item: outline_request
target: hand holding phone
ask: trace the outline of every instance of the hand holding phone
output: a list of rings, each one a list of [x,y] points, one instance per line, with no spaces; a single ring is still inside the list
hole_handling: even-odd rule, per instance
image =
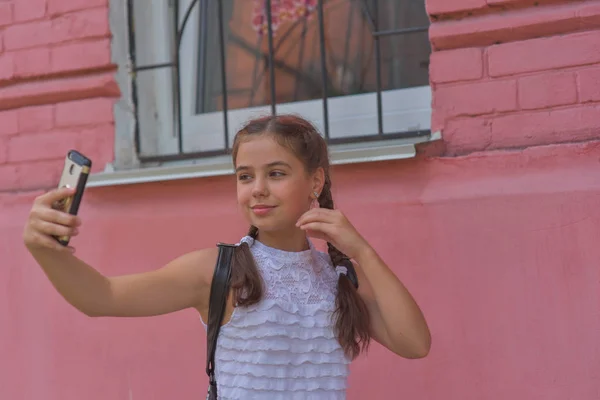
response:
[[[57,189],[36,198],[23,234],[25,243],[29,248],[36,247],[51,248],[57,250],[74,250],[68,246],[71,237],[77,234],[77,226],[81,223],[77,215],[91,166],[91,160],[75,150],[71,150],[67,155],[59,184]]]
[[[62,199],[54,205],[54,209],[73,215],[77,215],[91,168],[91,160],[75,150],[70,150],[66,157],[63,170],[58,187],[60,189],[65,187],[75,189],[75,194]],[[67,235],[57,236],[57,240],[64,246],[67,246],[71,237]]]

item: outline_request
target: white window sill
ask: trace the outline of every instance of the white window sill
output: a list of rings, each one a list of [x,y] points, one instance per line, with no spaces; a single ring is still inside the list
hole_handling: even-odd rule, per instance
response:
[[[171,162],[159,167],[151,167],[117,171],[110,171],[110,165],[106,172],[91,174],[86,187],[102,187],[176,180],[193,178],[217,176],[233,174],[233,166],[229,155],[208,158],[182,162]],[[416,156],[415,144],[437,140],[441,139],[441,132],[434,132],[429,136],[407,139],[394,139],[376,142],[363,142],[348,144],[330,145],[331,164],[336,165],[393,160],[412,158]]]

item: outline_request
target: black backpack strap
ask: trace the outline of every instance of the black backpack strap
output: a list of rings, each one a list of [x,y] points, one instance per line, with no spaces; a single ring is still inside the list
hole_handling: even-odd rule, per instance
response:
[[[236,245],[232,245],[220,243],[218,245],[219,251],[211,285],[209,305],[209,310],[207,332],[207,355],[206,372],[209,378],[209,383],[208,398],[212,398],[216,399],[217,390],[216,381],[214,374],[215,364],[215,356],[217,340],[225,312],[228,295],[231,272],[231,264]]]

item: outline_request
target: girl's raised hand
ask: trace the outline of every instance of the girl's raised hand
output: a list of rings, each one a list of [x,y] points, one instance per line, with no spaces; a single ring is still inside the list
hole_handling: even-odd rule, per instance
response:
[[[37,249],[50,249],[62,252],[74,252],[74,248],[69,246],[62,246],[53,236],[74,236],[78,234],[77,228],[81,223],[80,218],[58,210],[54,209],[55,204],[62,201],[75,193],[75,189],[69,188],[60,188],[41,195],[36,198],[28,217],[23,234],[23,240],[28,249],[32,250]]]
[[[341,211],[321,208],[313,208],[301,216],[295,225],[305,231],[309,236],[327,241],[351,258],[356,259],[364,250],[369,248],[369,244],[358,232]]]

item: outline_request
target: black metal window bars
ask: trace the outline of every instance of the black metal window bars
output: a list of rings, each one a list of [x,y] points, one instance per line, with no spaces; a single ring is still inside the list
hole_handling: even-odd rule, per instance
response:
[[[129,27],[130,55],[134,73],[133,86],[133,100],[135,107],[136,121],[139,117],[137,103],[135,74],[140,71],[164,68],[175,68],[175,91],[174,96],[175,105],[176,131],[178,142],[178,154],[147,156],[141,155],[139,124],[136,124],[135,135],[136,151],[141,162],[161,162],[191,159],[226,154],[230,151],[229,147],[227,79],[226,72],[226,49],[222,0],[217,0],[218,14],[219,45],[221,76],[222,108],[225,146],[221,151],[185,152],[183,146],[181,100],[180,92],[181,84],[181,77],[179,65],[179,55],[183,33],[189,21],[191,13],[201,0],[193,0],[185,12],[180,26],[179,0],[171,0],[174,10],[175,28],[175,54],[171,62],[136,66],[133,9],[133,0],[127,0]],[[429,26],[423,26],[395,29],[379,30],[379,0],[350,0],[358,3],[365,17],[374,41],[375,52],[376,98],[378,133],[359,137],[333,139],[329,137],[328,82],[328,74],[326,62],[324,11],[325,0],[318,0],[317,7],[322,93],[323,122],[325,139],[331,144],[404,138],[417,138],[431,135],[430,130],[425,130],[383,134],[383,115],[381,59],[381,38],[397,35],[405,35],[428,31]],[[272,12],[272,0],[264,0],[267,26],[268,54],[265,61],[267,67],[276,66]],[[270,106],[272,116],[277,114],[275,68],[269,68]]]

